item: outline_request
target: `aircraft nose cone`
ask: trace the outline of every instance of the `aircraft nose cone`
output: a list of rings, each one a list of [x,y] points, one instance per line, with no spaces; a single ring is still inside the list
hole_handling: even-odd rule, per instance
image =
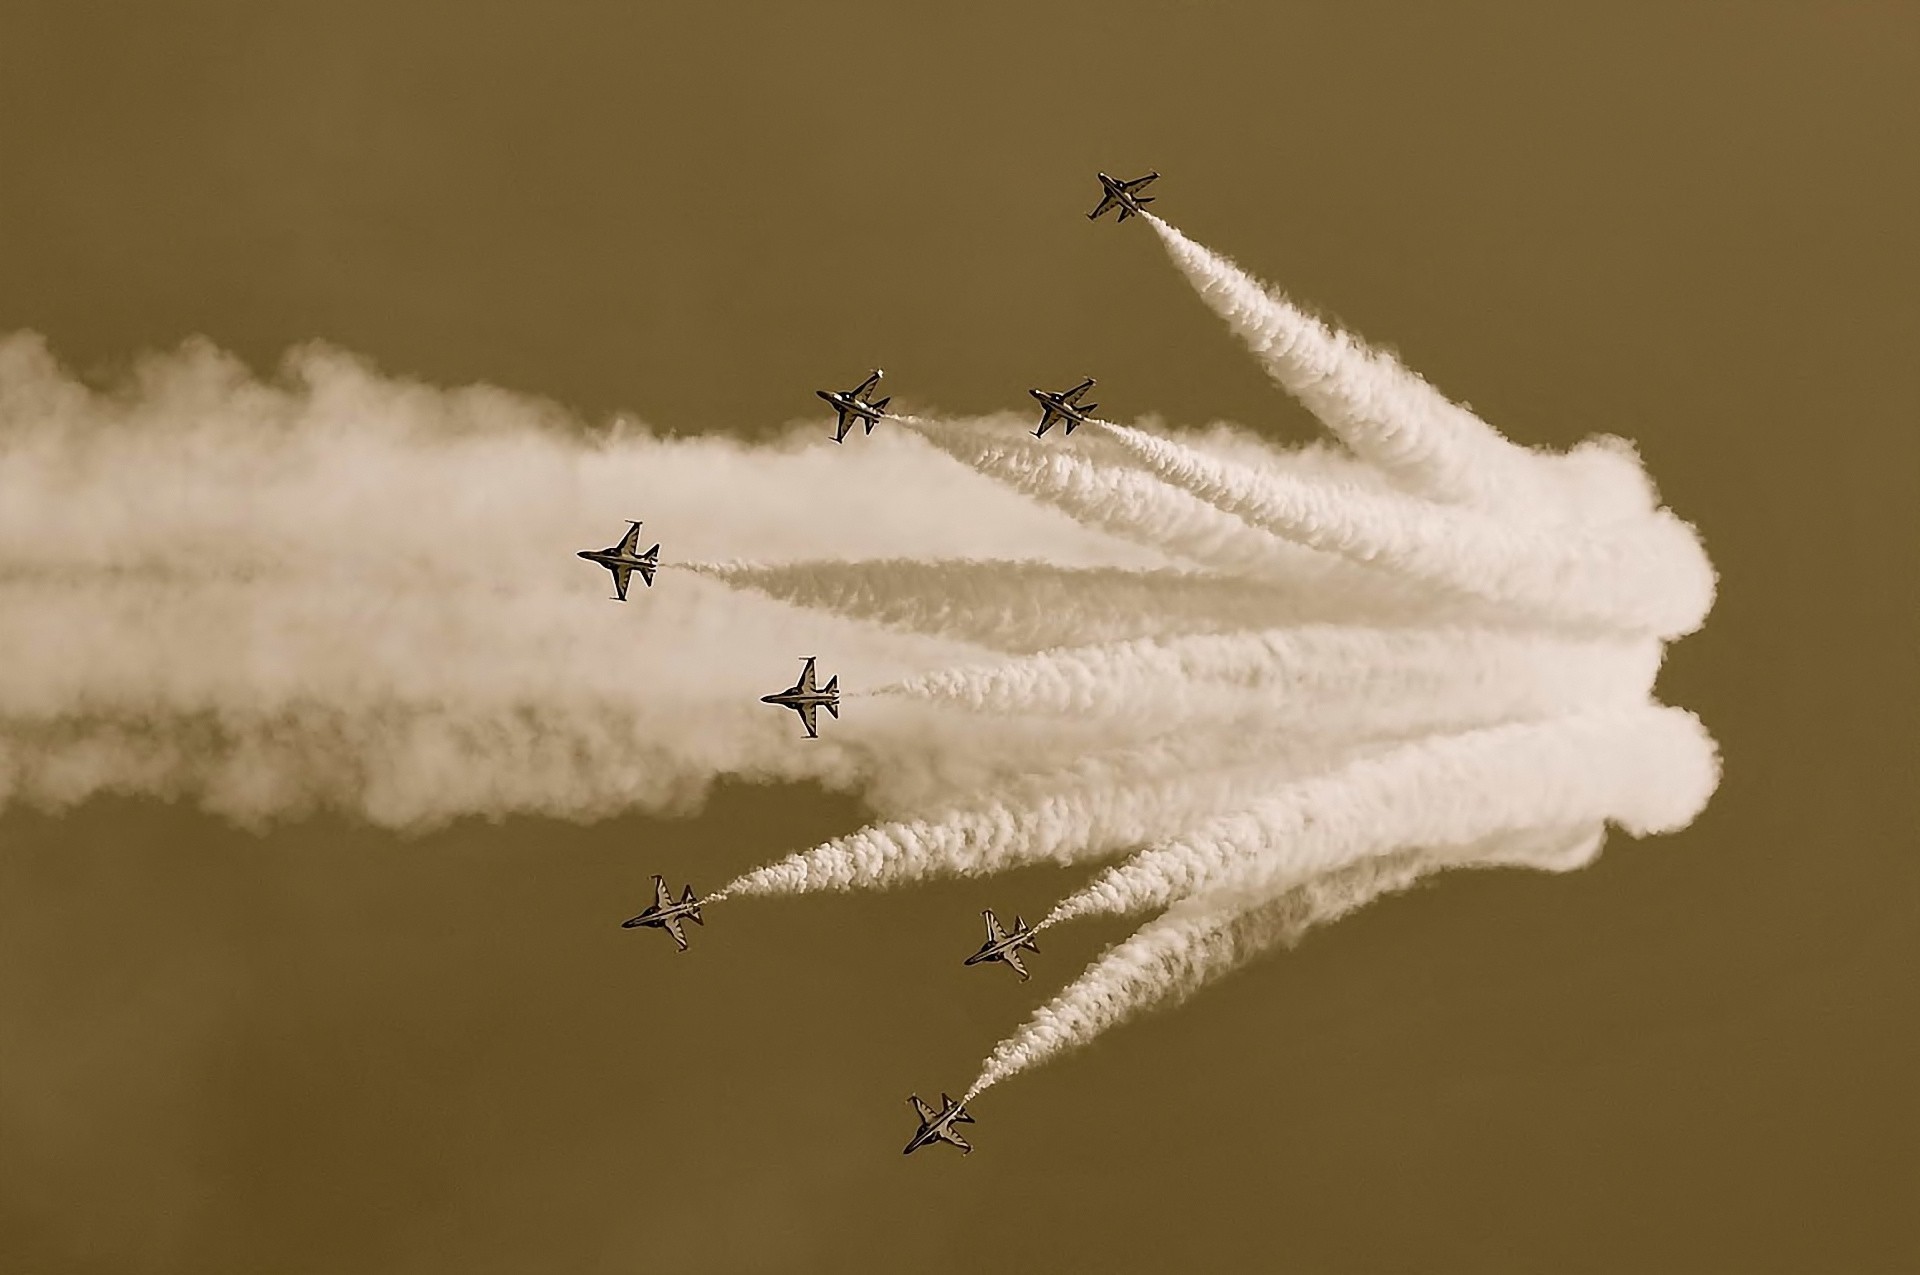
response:
[[[621,928],[635,928],[642,924],[644,920],[644,916],[637,916],[626,920],[621,923]]]

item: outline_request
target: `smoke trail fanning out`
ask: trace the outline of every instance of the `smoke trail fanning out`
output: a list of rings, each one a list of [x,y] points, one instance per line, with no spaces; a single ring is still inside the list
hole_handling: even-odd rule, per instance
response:
[[[56,808],[108,791],[187,800],[255,826],[332,808],[403,828],[525,812],[588,820],[628,809],[690,810],[717,776],[815,782],[861,793],[877,822],[743,875],[707,899],[885,887],[1039,862],[1107,864],[1044,923],[1095,913],[1160,912],[1091,965],[994,1050],[968,1096],[1431,872],[1473,865],[1572,871],[1597,854],[1609,823],[1641,836],[1689,823],[1718,782],[1713,743],[1693,716],[1650,699],[1666,641],[1699,627],[1712,603],[1713,573],[1693,529],[1662,508],[1629,445],[1601,439],[1561,456],[1519,448],[1386,354],[1328,326],[1149,215],[1172,260],[1275,378],[1324,422],[1339,445],[1280,450],[1235,430],[1174,437],[1114,423],[1040,441],[1012,418],[902,418],[844,448],[817,421],[761,446],[660,437],[620,420],[588,427],[552,404],[484,387],[448,391],[390,377],[324,346],[295,350],[266,378],[201,342],[137,362],[109,385],[72,376],[32,334],[0,339],[0,766],[0,800]],[[603,569],[573,556],[616,541],[631,517],[662,543],[660,574],[623,606],[606,600]],[[847,697],[815,741],[759,697],[789,684],[806,653]]]

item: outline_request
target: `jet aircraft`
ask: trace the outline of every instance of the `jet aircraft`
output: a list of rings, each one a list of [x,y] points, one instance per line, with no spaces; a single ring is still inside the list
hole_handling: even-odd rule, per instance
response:
[[[942,1098],[943,1108],[937,1114],[915,1095],[910,1096],[910,1102],[915,1109],[921,1125],[902,1153],[909,1154],[921,1147],[930,1145],[939,1139],[960,1147],[963,1153],[970,1153],[971,1147],[951,1126],[956,1123],[974,1123],[974,1119],[965,1112],[963,1105],[954,1103],[944,1092]]]
[[[623,922],[621,928],[649,927],[665,929],[681,951],[687,950],[688,945],[680,924],[682,917],[704,926],[700,911],[700,902],[689,883],[679,901],[675,902],[663,878],[657,875],[654,877],[656,902],[641,913]]]
[[[661,545],[657,544],[643,554],[635,553],[642,523],[630,519],[630,528],[619,544],[598,551],[578,551],[577,556],[605,567],[612,573],[617,600],[626,601],[631,574],[638,570],[648,588],[652,584],[657,565],[657,557]]]
[[[864,421],[866,434],[871,435],[874,427],[884,416],[891,397],[869,402],[865,397],[883,376],[883,372],[875,368],[866,380],[850,391],[817,390],[815,394],[833,406],[837,414],[837,423],[834,441],[840,443],[851,429],[853,419]]]
[[[1023,949],[1038,954],[1039,950],[1033,940],[1033,928],[1028,926],[1018,914],[1012,934],[1005,933],[991,909],[982,913],[985,920],[987,941],[976,953],[965,960],[964,964],[970,966],[984,962],[1003,961],[1016,971],[1022,981],[1028,980],[1029,975],[1018,953]]]
[[[1033,433],[1035,437],[1043,437],[1046,431],[1055,424],[1065,421],[1065,433],[1069,436],[1077,425],[1086,424],[1091,418],[1090,413],[1099,408],[1097,403],[1079,404],[1078,399],[1095,384],[1094,378],[1087,377],[1079,385],[1057,393],[1036,389],[1029,389],[1029,394],[1042,405],[1043,413],[1039,426]]]
[[[1088,219],[1096,219],[1115,206],[1120,209],[1117,220],[1122,223],[1130,216],[1143,212],[1142,205],[1153,202],[1153,197],[1138,196],[1137,192],[1156,179],[1159,175],[1156,170],[1143,177],[1126,181],[1116,180],[1103,172],[1096,174],[1103,187],[1103,196],[1095,210],[1088,214]]]
[[[824,707],[834,718],[838,717],[839,695],[836,675],[823,687],[817,686],[815,680],[815,657],[805,657],[804,667],[799,679],[794,686],[776,694],[761,697],[761,701],[789,708],[799,714],[809,738],[817,738],[816,714],[818,709]]]

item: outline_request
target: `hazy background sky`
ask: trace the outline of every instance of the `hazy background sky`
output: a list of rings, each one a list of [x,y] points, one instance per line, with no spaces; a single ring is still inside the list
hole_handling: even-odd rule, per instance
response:
[[[0,2],[0,329],[35,328],[84,370],[201,332],[259,365],[316,336],[439,384],[483,380],[670,429],[769,433],[877,363],[902,407],[974,412],[1019,406],[1025,388],[1095,374],[1115,415],[1240,421],[1289,440],[1310,432],[1135,224],[1088,226],[1094,172],[1161,171],[1156,212],[1382,342],[1520,442],[1563,446],[1598,430],[1635,438],[1668,502],[1699,525],[1724,580],[1714,616],[1670,654],[1662,697],[1700,712],[1723,745],[1727,776],[1698,824],[1569,877],[1467,874],[1388,902],[981,1101],[973,1155],[898,1155],[913,1127],[904,1094],[964,1086],[987,1047],[1126,926],[1093,924],[1052,937],[1031,984],[962,970],[982,906],[1034,912],[1085,874],[1042,872],[886,895],[744,902],[715,909],[684,958],[660,935],[619,931],[658,871],[703,885],[860,823],[856,804],[803,789],[722,789],[699,819],[473,825],[408,837],[323,818],[254,836],[184,808],[103,800],[62,816],[0,812],[0,1269],[38,1271],[966,1270],[1021,1257],[1040,1270],[1876,1271],[1920,1268],[1920,1111],[1916,1111],[1916,544],[1920,10],[1895,4],[970,5],[935,14],[903,5],[96,4]]]

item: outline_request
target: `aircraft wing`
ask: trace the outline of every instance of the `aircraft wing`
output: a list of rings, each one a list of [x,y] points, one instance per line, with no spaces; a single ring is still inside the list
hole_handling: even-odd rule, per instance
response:
[[[849,410],[845,405],[836,403],[835,408],[837,415],[837,420],[835,438],[836,442],[843,441],[852,424],[849,419]]]
[[[1097,219],[1117,202],[1111,191],[1103,194],[1101,201],[1094,211],[1088,214],[1089,219]]]
[[[634,521],[618,546],[618,553],[630,556],[634,554],[642,525],[640,521]]]
[[[970,1153],[971,1145],[948,1125],[939,1130],[938,1137],[955,1145],[965,1153]]]
[[[811,694],[817,691],[815,680],[815,657],[807,657],[799,680],[795,689],[802,694]]]
[[[1065,392],[1060,396],[1064,402],[1075,403],[1089,389],[1095,384],[1094,378],[1086,378],[1080,384]]]
[[[915,1108],[923,1126],[930,1124],[935,1117],[935,1113],[927,1105],[915,1095],[910,1097],[910,1103]]]
[[[990,910],[983,912],[988,942],[997,944],[1004,940],[1004,933],[993,912]]]
[[[662,922],[663,927],[670,933],[679,950],[683,951],[687,950],[688,945],[678,917],[666,917]]]
[[[664,879],[656,874],[654,878],[656,889],[656,905],[663,909],[670,907],[674,901]]]
[[[817,738],[817,727],[816,723],[818,703],[813,701],[807,701],[794,706],[801,718],[808,738]]]
[[[1023,981],[1028,979],[1029,975],[1016,949],[1010,947],[1001,954],[1003,959],[1015,970]]]
[[[1130,194],[1137,192],[1156,179],[1159,175],[1155,172],[1142,177],[1121,183],[1122,189]]]
[[[618,600],[625,601],[627,598],[632,570],[629,566],[612,566],[612,571]]]
[[[881,373],[876,370],[856,388],[849,392],[849,396],[855,399],[862,399],[881,378]]]

